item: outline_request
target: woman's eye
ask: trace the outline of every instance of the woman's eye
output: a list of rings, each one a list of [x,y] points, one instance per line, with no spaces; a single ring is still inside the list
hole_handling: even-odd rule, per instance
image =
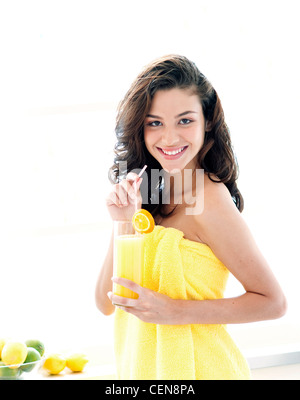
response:
[[[190,123],[191,122],[193,122],[189,119],[183,118],[185,119],[181,119],[179,123],[182,125],[186,125]]]
[[[149,126],[156,127],[161,125],[161,122],[159,121],[152,121],[147,124]]]

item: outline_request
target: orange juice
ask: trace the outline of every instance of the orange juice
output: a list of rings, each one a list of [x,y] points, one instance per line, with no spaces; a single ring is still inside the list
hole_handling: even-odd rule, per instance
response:
[[[142,274],[144,258],[144,239],[143,235],[131,234],[125,235],[117,235],[114,240],[114,276],[129,279],[140,285],[142,284]],[[135,299],[138,299],[138,294],[120,285],[114,284],[113,290],[114,294],[124,297]]]

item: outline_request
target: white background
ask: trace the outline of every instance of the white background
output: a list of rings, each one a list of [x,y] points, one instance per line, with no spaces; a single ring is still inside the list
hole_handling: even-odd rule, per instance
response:
[[[102,1],[80,0],[24,1],[2,0],[0,4],[0,244],[0,336],[37,337],[60,348],[71,343],[107,343],[112,341],[113,318],[100,315],[94,304],[94,288],[110,235],[110,221],[103,202],[109,187],[107,172],[113,161],[114,127],[117,106],[134,78],[145,64],[164,54],[179,53],[193,60],[213,84],[221,99],[240,166],[239,186],[245,200],[244,216],[264,254],[288,297],[289,307],[287,315],[279,321],[251,324],[254,328],[263,324],[276,327],[300,326],[299,305],[299,210],[298,169],[300,134],[298,111],[300,93],[298,49],[299,45],[298,0],[251,0],[167,0],[153,1],[118,0]],[[243,289],[231,278],[226,296],[241,294]],[[262,345],[269,343],[267,338],[262,338]],[[289,341],[289,327],[285,340]]]

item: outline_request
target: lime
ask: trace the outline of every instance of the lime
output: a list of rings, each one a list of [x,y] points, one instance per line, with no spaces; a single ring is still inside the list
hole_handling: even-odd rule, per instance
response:
[[[41,356],[43,356],[45,351],[45,347],[43,343],[39,340],[31,339],[32,340],[27,340],[25,343],[27,346],[35,349],[39,352]]]
[[[20,367],[23,370],[21,371],[31,372],[35,365],[34,362],[38,361],[41,359],[41,355],[40,354],[35,348],[29,347],[28,346],[28,351],[27,356],[24,362],[24,364],[28,364],[29,365],[24,365]]]
[[[77,353],[78,354],[74,354],[67,358],[67,367],[73,371],[74,372],[81,372],[88,361],[88,360],[85,354]]]
[[[20,373],[19,369],[12,369],[5,365],[4,362],[0,361],[0,378],[1,380],[5,380],[16,379],[20,374]]]
[[[8,342],[3,346],[1,357],[2,355],[2,360],[4,364],[10,366],[10,368],[18,368],[18,366],[24,362],[27,356],[27,352],[28,352],[26,344],[21,342]]]

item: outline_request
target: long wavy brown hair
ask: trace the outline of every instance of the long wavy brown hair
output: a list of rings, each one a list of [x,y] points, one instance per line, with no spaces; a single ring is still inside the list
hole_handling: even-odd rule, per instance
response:
[[[110,181],[115,183],[123,178],[120,166],[122,162],[127,163],[127,172],[141,168],[147,163],[148,177],[150,169],[162,169],[161,165],[154,159],[145,146],[144,137],[144,124],[146,117],[149,112],[154,94],[158,91],[172,88],[193,89],[200,99],[205,120],[209,123],[209,131],[205,132],[204,143],[198,154],[198,164],[208,175],[213,182],[223,182],[228,189],[239,211],[243,210],[244,203],[243,198],[237,186],[238,170],[238,164],[232,146],[229,129],[225,122],[223,109],[217,93],[209,81],[199,70],[196,65],[185,57],[180,55],[167,55],[147,65],[137,77],[120,103],[117,112],[116,126],[115,130],[117,139],[115,147],[115,157],[113,166],[109,170]],[[149,210],[154,215],[163,214],[161,201],[151,199],[150,178],[148,182],[147,198],[143,198],[143,207]],[[163,177],[158,182],[160,197],[163,189]],[[213,179],[216,175],[217,180]]]

